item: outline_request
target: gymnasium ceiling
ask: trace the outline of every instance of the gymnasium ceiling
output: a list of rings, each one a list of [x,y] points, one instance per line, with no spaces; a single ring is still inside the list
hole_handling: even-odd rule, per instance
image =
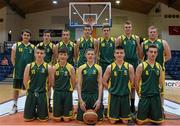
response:
[[[155,3],[161,2],[167,5],[180,11],[180,0],[119,0],[122,2],[118,5],[114,2],[117,0],[56,0],[60,2],[56,5],[52,4],[52,1],[54,0],[0,0],[0,8],[2,8],[5,6],[9,6],[20,15],[20,16],[25,17],[26,14],[31,13],[38,12],[46,10],[56,9],[57,8],[68,7],[70,1],[71,2],[111,2],[112,6],[112,8],[116,8],[125,10],[137,12],[141,13],[146,14],[157,4]]]

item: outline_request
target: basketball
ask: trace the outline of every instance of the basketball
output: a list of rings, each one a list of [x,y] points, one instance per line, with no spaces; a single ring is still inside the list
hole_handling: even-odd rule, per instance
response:
[[[86,124],[96,124],[98,120],[98,116],[94,110],[90,109],[86,111],[83,115],[83,119]]]

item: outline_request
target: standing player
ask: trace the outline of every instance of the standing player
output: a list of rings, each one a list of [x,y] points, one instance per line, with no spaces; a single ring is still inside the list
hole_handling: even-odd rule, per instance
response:
[[[125,53],[125,57],[124,60],[129,63],[133,65],[133,66],[135,70],[139,63],[139,61],[141,48],[140,45],[140,40],[139,36],[132,34],[132,25],[131,21],[126,21],[124,24],[124,34],[118,37],[116,42],[121,45],[124,49]],[[135,100],[135,88],[132,88],[131,97],[131,112],[134,113],[135,111],[135,104],[134,106]]]
[[[24,70],[27,64],[33,61],[34,59],[34,45],[30,44],[29,39],[30,41],[31,33],[28,29],[24,29],[26,30],[23,30],[21,36],[23,41],[15,43],[12,47],[11,57],[11,61],[14,67],[13,78],[13,89],[14,87],[13,96],[13,107],[11,111],[10,110],[10,114],[12,114],[16,113],[18,109],[17,108],[17,102],[19,95],[19,90],[25,89],[23,82],[23,78]]]
[[[77,67],[81,66],[82,64],[86,63],[85,51],[90,48],[93,48],[95,51],[96,54],[97,50],[97,44],[94,38],[91,37],[92,29],[91,25],[85,25],[83,29],[84,34],[83,35],[80,39],[77,40],[76,49]]]
[[[125,123],[127,124],[129,119],[130,121],[131,119],[130,115],[131,115],[129,100],[129,96],[132,88],[134,84],[134,69],[132,65],[124,61],[125,51],[124,53],[124,48],[121,46],[117,46],[114,53],[115,61],[116,62],[114,62],[108,66],[104,74],[103,78],[103,82],[104,86],[108,89],[109,93],[109,95],[108,102],[109,100],[108,107],[108,116],[110,123],[114,124],[115,123],[120,119]],[[109,80],[109,84],[108,82]]]
[[[86,110],[90,109],[94,109],[95,111],[98,115],[98,120],[102,120],[103,118],[103,106],[101,102],[103,86],[102,83],[102,70],[100,66],[96,64],[95,63],[95,51],[92,49],[88,49],[85,54],[86,58],[87,58],[87,62],[78,68],[78,84],[77,88],[78,92],[79,103],[78,107],[77,120],[82,121],[83,121],[83,115]]]
[[[62,41],[61,41],[57,44],[56,45],[56,57],[58,57],[58,53],[60,49],[65,48],[67,49],[68,53],[68,57],[67,62],[74,66],[75,54],[75,46],[76,46],[74,42],[70,41],[70,31],[68,30],[63,30],[62,35]]]
[[[156,60],[162,67],[163,74],[162,75],[162,84],[163,82],[162,89],[161,93],[162,95],[162,103],[164,103],[163,96],[164,98],[165,84],[165,62],[169,60],[171,57],[171,53],[170,48],[167,42],[167,41],[160,39],[158,39],[158,31],[156,27],[154,26],[150,26],[148,29],[148,33],[149,39],[145,41],[141,44],[142,51],[141,56],[144,57],[144,61],[147,60],[147,50],[149,45],[154,44],[156,45],[158,49],[158,53],[156,59]]]
[[[144,123],[149,121],[155,123],[161,123],[163,120],[162,107],[160,95],[160,89],[162,86],[162,69],[161,65],[157,62],[155,61],[158,54],[158,49],[156,45],[152,44],[148,46],[146,54],[147,56],[147,60],[138,65],[136,72],[136,87],[138,94],[140,98],[139,105],[138,103],[137,122],[139,124],[144,124]]]
[[[55,74],[54,72],[55,79],[53,101],[53,113],[54,119],[58,121],[62,118],[65,120],[63,121],[70,121],[70,120],[73,115],[73,105],[72,101],[73,101],[72,97],[72,93],[75,86],[75,71],[72,65],[68,63],[67,64],[68,55],[68,51],[64,48],[63,50],[63,48],[59,50],[58,61],[58,62],[54,67]]]
[[[51,32],[49,30],[45,30],[43,33],[43,42],[41,42],[35,47],[43,46],[45,49],[45,54],[44,61],[52,66],[54,63],[56,59],[55,58],[55,46],[51,41]],[[51,99],[51,90],[49,90],[49,111],[52,112],[52,108],[50,103]]]
[[[29,121],[33,120],[37,117],[38,120],[43,121],[47,121],[48,119],[48,103],[47,101],[48,97],[47,93],[49,88],[53,83],[54,78],[53,74],[53,70],[52,67],[45,62],[44,63],[45,51],[44,47],[40,46],[38,46],[35,51],[35,61],[27,65],[24,72],[24,83],[26,87],[27,91],[27,96],[25,104],[24,115],[24,117],[25,121]],[[48,79],[48,84],[47,82]]]
[[[102,29],[103,35],[103,37],[101,37],[97,40],[98,46],[97,57],[99,57],[99,64],[102,68],[102,72],[104,73],[106,69],[106,67],[114,61],[114,55],[113,55],[115,48],[115,39],[112,37],[110,37],[110,26],[106,25],[104,25]]]

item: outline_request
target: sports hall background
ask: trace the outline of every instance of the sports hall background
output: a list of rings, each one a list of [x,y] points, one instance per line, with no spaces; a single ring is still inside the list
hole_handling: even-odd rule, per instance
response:
[[[52,41],[55,43],[59,42],[61,38],[61,31],[66,28],[70,29],[71,33],[71,40],[75,40],[82,35],[82,28],[70,28],[68,27],[69,11],[69,2],[97,2],[98,1],[93,0],[78,0],[74,1],[70,0],[56,0],[59,2],[56,4],[52,4],[53,0],[0,0],[0,64],[5,55],[8,60],[8,65],[0,65],[0,124],[9,124],[13,123],[13,120],[22,119],[22,113],[14,116],[5,116],[7,111],[10,111],[11,106],[10,102],[12,98],[12,66],[10,61],[10,57],[11,47],[13,43],[20,40],[20,34],[22,29],[27,28],[32,31],[31,43],[36,44],[42,40],[41,34],[41,30],[46,29],[55,30],[54,37],[52,37]],[[176,124],[180,124],[177,120],[180,119],[180,64],[180,21],[180,0],[121,0],[119,4],[116,3],[116,0],[97,0],[100,2],[111,2],[112,6],[112,23],[111,36],[117,37],[123,33],[123,23],[127,20],[131,20],[133,24],[133,33],[136,34],[142,38],[147,38],[147,30],[148,26],[153,25],[157,26],[159,31],[159,37],[168,41],[169,46],[170,45],[172,56],[171,60],[166,63],[166,93],[165,97],[167,101],[165,106],[169,111],[172,115],[167,118],[169,122]],[[94,31],[93,36],[97,37],[101,37],[101,29],[97,28]],[[3,104],[8,103],[10,109],[4,112]],[[12,119],[12,121],[6,121]],[[24,95],[24,92],[21,93]],[[8,109],[8,106],[5,107]]]

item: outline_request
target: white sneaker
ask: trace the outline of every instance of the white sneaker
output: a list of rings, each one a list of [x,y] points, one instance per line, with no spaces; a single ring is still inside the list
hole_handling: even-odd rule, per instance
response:
[[[17,113],[18,109],[17,110],[17,105],[14,104],[12,110],[8,113],[11,115]]]

